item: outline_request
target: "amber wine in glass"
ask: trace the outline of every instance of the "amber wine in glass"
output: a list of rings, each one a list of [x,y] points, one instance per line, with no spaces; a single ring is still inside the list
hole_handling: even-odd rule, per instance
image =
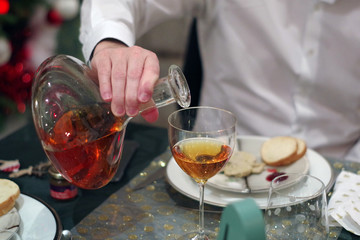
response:
[[[236,118],[231,112],[221,109],[210,107],[192,107],[194,108],[181,109],[169,115],[169,141],[172,153],[175,160],[182,170],[186,173],[198,183],[200,192],[199,203],[199,231],[195,233],[189,233],[184,235],[181,239],[187,239],[198,240],[209,239],[217,234],[204,229],[204,187],[208,179],[218,173],[224,166],[231,156],[234,148],[236,135]]]

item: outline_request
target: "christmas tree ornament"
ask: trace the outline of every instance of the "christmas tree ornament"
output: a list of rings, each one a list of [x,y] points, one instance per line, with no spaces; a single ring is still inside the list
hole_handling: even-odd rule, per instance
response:
[[[80,6],[79,0],[55,0],[53,4],[53,8],[58,11],[62,18],[66,20],[68,20],[72,19],[76,17],[79,11],[79,4]]]
[[[61,25],[63,23],[63,19],[59,12],[55,9],[50,9],[47,14],[47,21],[51,24],[57,26]]]
[[[9,12],[10,6],[9,1],[7,0],[0,0],[0,14],[7,14]]]

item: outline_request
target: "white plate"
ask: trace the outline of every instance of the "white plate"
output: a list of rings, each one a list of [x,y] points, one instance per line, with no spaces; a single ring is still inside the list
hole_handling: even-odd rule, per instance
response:
[[[23,240],[47,240],[60,239],[62,227],[60,220],[58,216],[54,210],[44,202],[24,194],[20,194],[19,198],[16,201],[15,206],[19,213],[21,218],[19,233]]]
[[[280,167],[276,167],[266,166],[264,171],[259,174],[252,174],[245,179],[243,178],[229,177],[222,173],[220,173],[208,180],[207,186],[209,186],[220,189],[235,192],[244,192],[248,186],[251,190],[252,193],[261,192],[267,192],[270,186],[270,181],[265,179],[274,172],[267,171],[270,170],[275,170],[279,173],[296,173],[307,174],[310,166],[309,161],[306,155],[305,156],[292,164],[286,166]],[[237,138],[238,146],[236,150],[248,152],[253,154],[256,158],[258,162],[262,162],[260,152],[261,147],[264,141],[265,141],[269,138],[254,136],[242,136]]]
[[[204,202],[208,204],[223,207],[224,207],[230,203],[247,198],[253,198],[261,209],[265,209],[266,207],[268,194],[267,192],[246,194],[239,193],[222,190],[208,186],[205,186]],[[181,169],[172,157],[167,165],[166,174],[168,182],[179,192],[193,199],[198,200],[199,196],[199,191],[197,183],[185,173]],[[310,166],[308,174],[316,177],[322,180],[327,189],[330,189],[334,182],[334,177],[332,169],[330,165],[325,158],[312,149],[308,149],[306,154],[309,161]],[[243,137],[242,146],[249,143],[249,148],[251,147],[250,140],[248,143]]]

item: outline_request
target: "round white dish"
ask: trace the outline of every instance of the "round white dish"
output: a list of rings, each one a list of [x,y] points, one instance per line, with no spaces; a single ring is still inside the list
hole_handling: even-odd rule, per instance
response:
[[[267,191],[256,193],[240,193],[212,187],[206,185],[205,190],[204,199],[205,203],[216,206],[224,207],[230,203],[247,198],[253,198],[261,209],[265,209],[266,208],[268,193]],[[185,173],[182,170],[177,164],[173,158],[171,158],[167,166],[166,175],[169,184],[181,193],[193,199],[198,200],[199,196],[199,191],[197,183]],[[315,151],[311,149],[307,149],[306,157],[307,157],[309,164],[308,174],[316,177],[322,180],[327,189],[330,189],[334,182],[334,177],[332,169],[328,161]],[[262,137],[245,136],[239,138],[241,141],[241,145],[238,149],[248,149],[248,151],[256,152],[261,144],[260,143],[267,139]]]
[[[47,240],[60,239],[62,228],[59,217],[58,216],[54,209],[41,200],[21,193],[16,202],[15,206],[19,213],[21,218],[19,233],[23,240],[40,240],[38,239]]]

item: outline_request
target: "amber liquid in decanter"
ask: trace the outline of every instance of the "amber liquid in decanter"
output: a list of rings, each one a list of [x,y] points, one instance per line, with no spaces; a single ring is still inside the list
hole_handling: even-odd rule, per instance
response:
[[[62,175],[69,181],[81,188],[90,189],[95,189],[106,185],[112,178],[116,172],[120,161],[120,155],[122,147],[122,140],[126,130],[123,127],[124,118],[116,117],[110,113],[110,109],[107,109],[108,105],[97,104],[92,106],[88,106],[71,110],[62,115],[57,121],[51,131],[44,136],[44,149],[47,155],[56,167],[61,170]]]

